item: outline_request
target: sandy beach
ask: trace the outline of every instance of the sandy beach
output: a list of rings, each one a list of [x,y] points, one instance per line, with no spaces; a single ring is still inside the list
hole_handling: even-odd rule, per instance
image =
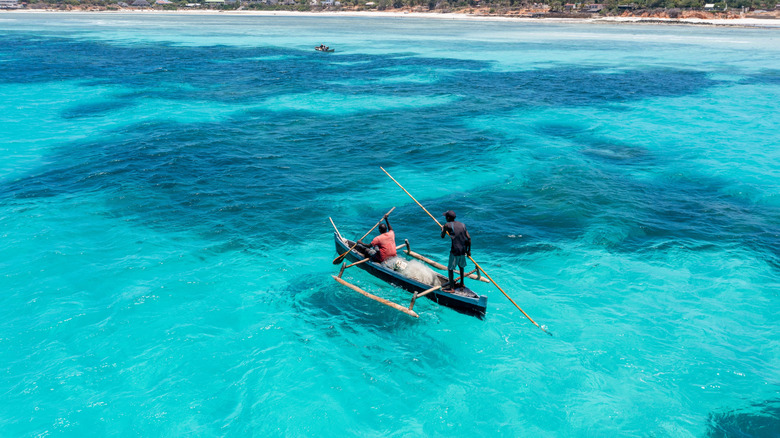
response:
[[[765,28],[780,28],[780,18],[735,18],[731,19],[717,18],[686,18],[626,17],[572,18],[532,18],[516,16],[455,13],[396,11],[317,11],[319,12],[235,10],[230,11],[207,9],[176,10],[134,9],[124,9],[113,11],[102,11],[76,10],[66,11],[55,9],[19,9],[17,10],[1,10],[0,14],[55,13],[67,12],[71,13],[108,14],[118,14],[123,13],[173,15],[177,14],[192,15],[229,15],[252,16],[310,16],[325,17],[330,16],[361,17],[410,18],[419,18],[441,20],[468,20],[543,23],[593,23],[638,24],[694,25],[714,26]]]

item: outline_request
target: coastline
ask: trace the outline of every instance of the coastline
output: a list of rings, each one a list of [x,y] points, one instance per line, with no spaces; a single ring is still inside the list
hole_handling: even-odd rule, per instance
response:
[[[80,9],[70,10],[48,9],[13,9],[11,10],[0,10],[0,15],[10,14],[82,13],[87,14],[121,14],[125,13],[140,14],[169,15],[260,16],[266,17],[275,16],[300,17],[304,16],[319,17],[377,17],[400,18],[419,18],[443,20],[466,20],[541,23],[583,23],[653,25],[693,25],[771,29],[780,28],[780,18],[676,18],[638,17],[619,16],[590,18],[567,18],[545,17],[535,18],[507,15],[492,15],[457,13],[394,11],[294,11],[232,10],[201,9],[183,10],[130,9],[108,10],[86,10]]]
[[[345,430],[356,436],[486,436],[633,436],[712,438],[723,431],[758,435],[780,404],[780,314],[776,307],[780,277],[780,165],[777,128],[780,123],[779,33],[776,29],[677,24],[634,24],[423,15],[254,13],[121,11],[109,14],[85,11],[0,14],[2,193],[0,197],[5,294],[0,340],[6,402],[0,411],[5,436],[172,435],[342,438]],[[334,231],[359,237],[395,204],[393,228],[419,252],[444,261],[450,249],[422,210],[377,167],[382,166],[434,214],[453,208],[474,234],[475,257],[514,301],[554,338],[535,326],[492,284],[469,280],[468,287],[488,298],[485,318],[476,318],[418,296],[414,319],[336,282]],[[373,295],[408,306],[413,295],[359,269],[347,270],[341,278]],[[312,50],[320,42],[337,49],[332,55]]]

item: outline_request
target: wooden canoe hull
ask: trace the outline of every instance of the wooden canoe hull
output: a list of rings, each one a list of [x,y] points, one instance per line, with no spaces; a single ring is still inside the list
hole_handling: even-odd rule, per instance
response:
[[[467,288],[457,293],[448,293],[440,290],[424,296],[437,303],[462,313],[483,318],[486,312],[487,302],[487,296],[480,296]],[[403,276],[396,272],[377,263],[370,261],[357,266],[386,282],[390,283],[410,292],[422,292],[436,285],[428,285]],[[338,235],[334,233],[335,244],[338,254],[344,254],[354,243],[348,240],[342,241]],[[353,250],[344,258],[353,262],[361,260],[365,257],[356,250]],[[437,273],[438,280],[442,284],[447,283],[447,278]]]

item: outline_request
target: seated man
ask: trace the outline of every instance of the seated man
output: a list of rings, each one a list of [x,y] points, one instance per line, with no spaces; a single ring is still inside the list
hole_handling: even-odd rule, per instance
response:
[[[380,234],[372,240],[370,246],[366,246],[362,241],[358,241],[358,244],[364,249],[365,249],[371,260],[380,263],[388,259],[397,256],[394,232],[386,214],[384,218],[386,225],[381,223],[378,227]]]

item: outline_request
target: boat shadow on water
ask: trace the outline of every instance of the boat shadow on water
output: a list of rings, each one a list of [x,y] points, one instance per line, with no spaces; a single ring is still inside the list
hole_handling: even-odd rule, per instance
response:
[[[448,317],[433,303],[428,302],[421,305],[423,318],[416,319],[376,303],[346,289],[335,282],[322,280],[322,274],[308,274],[297,277],[289,283],[288,288],[296,318],[307,328],[303,330],[293,330],[292,336],[306,349],[313,348],[308,346],[316,335],[338,340],[339,345],[359,347],[351,352],[368,361],[374,361],[380,357],[396,370],[400,368],[422,379],[428,379],[429,373],[420,370],[440,369],[458,360],[457,356],[438,336],[441,330],[450,331],[446,321]],[[399,288],[389,292],[387,286],[363,273],[355,270],[355,277],[346,277],[351,280],[372,283],[366,288],[374,293],[381,291],[390,298],[409,294]],[[395,360],[411,357],[416,360]],[[373,339],[365,342],[365,336]]]
[[[360,331],[367,329],[371,331],[386,332],[390,329],[395,330],[399,329],[414,328],[416,324],[416,320],[392,309],[377,305],[373,302],[344,288],[333,281],[324,281],[321,275],[307,275],[298,278],[290,284],[289,288],[293,301],[292,307],[306,320],[315,321],[319,320],[331,324],[335,322],[349,326],[349,330]],[[402,296],[403,291],[399,290],[393,291],[393,296]],[[355,271],[359,277],[365,276]],[[349,276],[350,280],[359,281]],[[374,287],[368,289],[373,291]],[[421,308],[426,311],[425,307]]]

